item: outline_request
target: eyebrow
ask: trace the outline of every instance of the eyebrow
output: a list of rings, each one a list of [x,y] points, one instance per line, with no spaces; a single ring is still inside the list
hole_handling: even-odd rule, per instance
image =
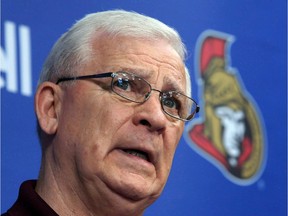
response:
[[[186,94],[186,92],[178,85],[176,81],[173,80],[169,77],[165,76],[164,78],[164,82],[165,86],[170,86],[168,87],[174,91],[181,92],[179,93]]]
[[[132,73],[144,79],[149,79],[151,77],[151,73],[153,72],[150,72],[144,69],[136,68],[121,68],[120,71],[124,71],[130,73]]]

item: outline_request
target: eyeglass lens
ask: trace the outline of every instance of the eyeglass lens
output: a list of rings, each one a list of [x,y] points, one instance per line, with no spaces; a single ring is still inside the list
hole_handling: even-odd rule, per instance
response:
[[[141,103],[145,101],[146,100],[146,96],[150,94],[151,90],[150,86],[146,81],[141,78],[134,75],[122,72],[118,72],[116,76],[113,78],[112,83],[112,90],[119,95],[134,102]]]
[[[122,72],[117,72],[114,76],[112,82],[112,89],[114,92],[122,97],[134,102],[141,103],[145,102],[149,97],[153,89],[151,87],[149,83],[145,80],[135,75]],[[192,118],[191,114],[195,113],[197,106],[195,102],[190,98],[178,92],[171,91],[169,92],[163,92],[156,90],[154,90],[159,92],[160,94],[162,108],[167,114],[177,118],[184,119]]]

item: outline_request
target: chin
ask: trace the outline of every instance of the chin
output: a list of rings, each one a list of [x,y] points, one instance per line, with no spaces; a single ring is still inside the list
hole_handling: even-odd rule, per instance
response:
[[[127,175],[126,178],[120,180],[118,179],[117,178],[116,182],[110,182],[110,189],[115,193],[121,197],[122,197],[128,201],[136,202],[141,201],[151,203],[156,200],[159,196],[161,192],[163,187],[162,188],[160,184],[157,184],[157,180],[145,179],[141,177],[136,178],[136,177],[131,175],[129,179]]]
[[[156,193],[151,193],[147,187],[144,187],[140,185],[137,185],[129,184],[125,182],[125,184],[116,186],[115,184],[113,188],[112,188],[114,196],[113,200],[114,200],[113,204],[117,206],[117,216],[121,216],[132,215],[139,216],[143,214],[146,208],[152,204],[159,197],[160,193],[154,194]]]
[[[151,192],[150,193],[150,188],[148,188],[145,184],[145,186],[137,184],[129,184],[128,182],[123,185],[121,185],[117,188],[115,188],[118,194],[129,200],[136,201],[138,201],[148,199],[152,196],[153,196]]]

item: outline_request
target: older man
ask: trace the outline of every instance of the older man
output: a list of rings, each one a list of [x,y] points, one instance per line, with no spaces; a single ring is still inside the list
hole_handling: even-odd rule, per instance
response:
[[[22,184],[18,199],[7,215],[117,215],[142,215],[145,209],[159,197],[167,180],[170,171],[174,153],[184,128],[184,122],[192,119],[199,108],[194,100],[190,98],[190,78],[184,64],[185,48],[176,32],[157,20],[135,13],[118,10],[90,14],[78,22],[66,33],[58,41],[54,46],[44,65],[35,97],[35,106],[43,155],[39,179],[35,181],[27,181]]]

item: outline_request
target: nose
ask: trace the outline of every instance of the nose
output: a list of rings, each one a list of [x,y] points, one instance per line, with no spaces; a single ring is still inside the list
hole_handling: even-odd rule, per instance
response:
[[[147,100],[143,103],[137,105],[135,113],[133,120],[134,124],[139,125],[145,126],[150,131],[157,131],[158,133],[162,133],[165,129],[168,122],[167,115],[163,112],[159,98],[159,94],[156,92],[152,93],[148,100]]]

